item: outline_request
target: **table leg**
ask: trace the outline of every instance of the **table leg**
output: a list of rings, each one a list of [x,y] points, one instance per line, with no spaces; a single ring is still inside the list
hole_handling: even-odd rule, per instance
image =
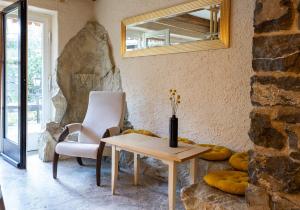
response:
[[[138,185],[139,183],[140,167],[140,158],[139,154],[135,153],[134,154],[134,185]]]
[[[198,159],[196,158],[194,158],[190,160],[190,172],[191,184],[195,184],[197,181],[197,175]]]
[[[169,162],[169,167],[168,184],[168,188],[169,206],[169,210],[175,210],[176,200],[176,187],[177,177],[176,164],[173,160],[173,162]]]
[[[113,146],[112,144],[112,166],[111,177],[112,175],[111,182],[112,193],[114,196],[115,192],[115,189],[117,177],[118,165],[118,160],[119,162],[118,156],[118,152],[116,150],[116,146]]]

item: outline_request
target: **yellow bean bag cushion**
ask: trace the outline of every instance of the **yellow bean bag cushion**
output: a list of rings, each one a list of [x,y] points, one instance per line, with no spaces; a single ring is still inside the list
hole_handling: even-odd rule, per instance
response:
[[[150,131],[141,129],[137,130],[132,129],[128,129],[128,130],[123,131],[122,134],[128,134],[133,133],[140,134],[153,137],[158,137],[159,139],[159,136],[155,134]]]
[[[244,153],[236,153],[231,156],[229,160],[230,165],[234,168],[241,171],[248,171],[248,161],[249,157],[247,152],[242,152]]]
[[[249,178],[247,173],[239,171],[215,171],[217,172],[212,172],[208,174],[203,178],[206,183],[211,186],[231,194],[244,195],[247,187]]]
[[[229,158],[232,154],[230,150],[228,148],[221,146],[206,144],[199,144],[197,145],[204,147],[208,147],[212,149],[208,151],[201,154],[200,155],[199,157],[206,160],[219,161],[225,160]]]
[[[196,143],[186,138],[178,137],[178,142],[181,142],[187,144],[194,144]]]

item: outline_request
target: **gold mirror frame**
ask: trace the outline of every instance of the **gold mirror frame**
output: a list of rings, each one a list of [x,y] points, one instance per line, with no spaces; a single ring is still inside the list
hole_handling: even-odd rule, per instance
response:
[[[155,11],[132,17],[126,18],[121,22],[121,55],[124,57],[132,57],[145,56],[176,53],[188,52],[204,50],[215,49],[229,48],[230,36],[230,0],[196,0],[190,2]],[[146,21],[153,20],[173,15],[185,13],[199,9],[207,6],[219,4],[221,5],[220,32],[220,38],[217,40],[208,40],[196,41],[172,46],[168,46],[156,47],[131,51],[126,51],[126,26],[128,25]]]

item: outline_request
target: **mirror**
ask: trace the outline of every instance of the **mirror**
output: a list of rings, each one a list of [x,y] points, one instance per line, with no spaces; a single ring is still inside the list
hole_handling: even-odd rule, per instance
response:
[[[220,9],[220,5],[215,5],[202,8],[198,10],[187,13],[176,15],[170,17],[166,17],[151,21],[133,24],[126,26],[126,51],[162,46],[170,46],[188,42],[217,39],[219,38]]]
[[[152,12],[126,19],[122,21],[122,46],[121,48],[123,57],[130,57],[163,54],[185,52],[209,49],[216,49],[229,47],[229,0],[211,0],[211,4],[207,4],[208,0],[198,0],[195,1]]]

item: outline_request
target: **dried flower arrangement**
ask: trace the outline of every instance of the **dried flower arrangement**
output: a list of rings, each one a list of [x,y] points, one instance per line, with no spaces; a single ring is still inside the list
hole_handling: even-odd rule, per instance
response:
[[[178,107],[181,102],[181,98],[179,94],[178,94],[176,89],[170,89],[169,94],[170,92],[170,98],[169,98],[171,103],[172,111],[172,115],[176,115],[178,108]]]

